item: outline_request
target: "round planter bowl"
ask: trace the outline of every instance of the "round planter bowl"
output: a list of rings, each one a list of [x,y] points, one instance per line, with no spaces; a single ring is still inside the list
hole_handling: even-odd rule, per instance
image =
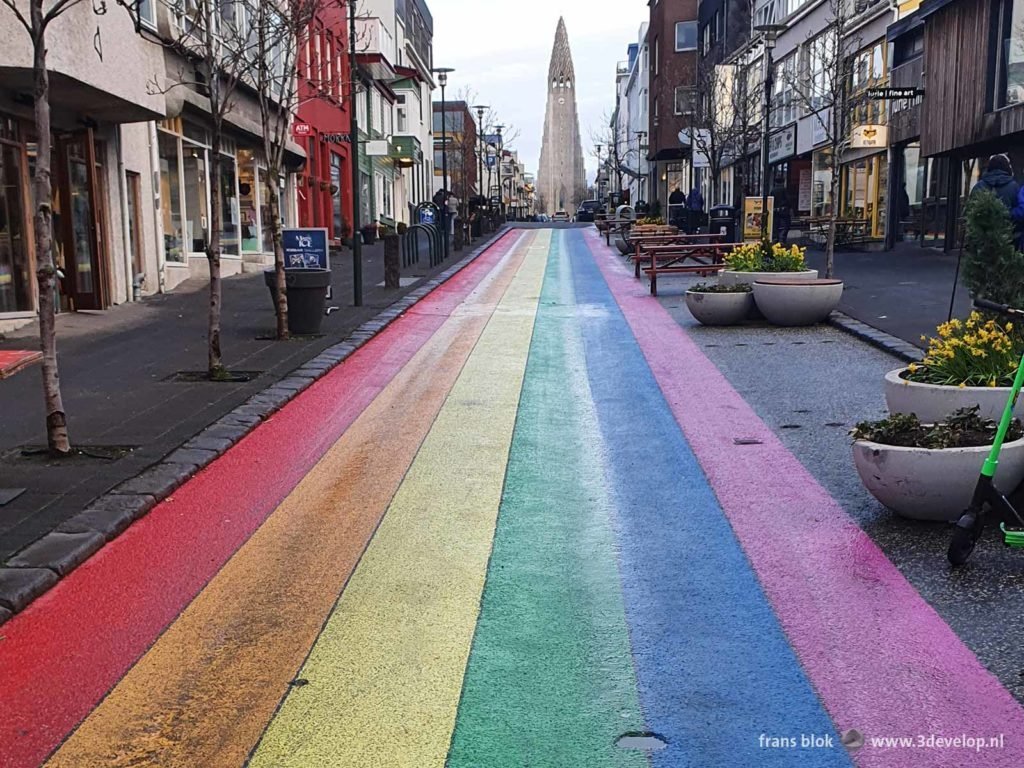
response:
[[[979,416],[985,419],[1000,420],[1011,390],[1007,387],[964,387],[930,384],[908,381],[900,376],[907,368],[900,368],[885,375],[884,386],[886,402],[890,413],[916,414],[922,422],[929,423],[940,421],[960,409],[979,406]],[[1024,397],[1014,407],[1014,415],[1024,418]]]
[[[720,293],[687,291],[685,295],[685,302],[692,315],[702,324],[712,326],[735,325],[741,323],[746,320],[753,305],[753,297],[751,292]]]
[[[853,446],[854,463],[865,488],[883,505],[903,517],[917,520],[944,521],[956,520],[968,506],[990,446],[943,449],[930,449],[889,446],[867,441],[856,441]],[[1024,478],[1024,439],[1004,443],[994,484],[1005,493],[1014,490]]]
[[[819,276],[817,270],[807,270],[796,272],[744,272],[725,270],[719,274],[718,281],[719,285],[729,286],[744,283],[752,284],[758,280],[798,280],[815,279]]]
[[[809,279],[800,281],[778,280],[756,280],[753,285],[754,298],[757,308],[769,323],[780,326],[809,326],[826,320],[832,311],[837,306],[843,292],[843,282],[839,280],[825,280]]]

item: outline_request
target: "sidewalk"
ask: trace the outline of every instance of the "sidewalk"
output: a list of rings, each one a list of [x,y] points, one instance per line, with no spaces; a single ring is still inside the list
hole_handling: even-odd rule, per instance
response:
[[[947,320],[954,276],[956,272],[957,253],[924,248],[908,243],[886,252],[845,251],[835,255],[835,276],[845,281],[843,296],[838,309],[849,316],[919,347],[923,347],[921,335],[934,335],[936,326]],[[958,285],[953,315],[962,317],[970,312],[970,299],[962,281]],[[807,262],[824,276],[824,253],[808,249]]]
[[[100,449],[64,461],[23,455],[25,446],[45,446],[45,421],[38,363],[0,382],[0,489],[27,489],[19,497],[0,507],[0,562],[60,525],[107,491],[142,472],[258,392],[268,388],[424,283],[424,278],[394,291],[383,288],[383,245],[363,247],[363,307],[353,307],[352,251],[332,254],[332,298],[326,304],[340,308],[324,318],[321,337],[278,342],[273,339],[275,324],[270,296],[261,274],[240,275],[224,279],[221,351],[229,370],[259,372],[247,383],[180,382],[168,380],[180,371],[205,371],[208,292],[206,280],[190,280],[174,291],[101,312],[65,313],[57,318],[62,393],[73,447]],[[472,251],[466,247],[432,270],[426,257],[403,273],[402,277],[431,278],[449,268]],[[0,340],[0,349],[38,349],[38,329],[35,323]]]

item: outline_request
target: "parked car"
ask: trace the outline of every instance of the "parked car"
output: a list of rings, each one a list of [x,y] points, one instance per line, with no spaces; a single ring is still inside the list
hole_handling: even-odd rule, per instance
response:
[[[553,222],[563,221],[564,222],[569,222],[570,218],[566,211],[562,210],[555,212],[551,218]]]
[[[576,222],[594,222],[597,213],[603,210],[603,206],[599,200],[585,200],[581,202],[576,215]]]

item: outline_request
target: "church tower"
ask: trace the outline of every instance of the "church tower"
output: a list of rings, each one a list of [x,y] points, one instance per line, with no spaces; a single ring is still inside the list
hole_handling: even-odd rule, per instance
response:
[[[547,99],[537,187],[542,211],[551,214],[562,209],[572,216],[586,193],[586,182],[577,111],[574,69],[564,19],[559,18],[550,62],[547,84]]]

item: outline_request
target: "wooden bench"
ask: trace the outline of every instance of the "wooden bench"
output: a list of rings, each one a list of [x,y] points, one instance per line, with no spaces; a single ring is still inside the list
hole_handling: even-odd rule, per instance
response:
[[[642,269],[650,278],[651,296],[657,296],[657,278],[659,274],[690,274],[709,275],[721,271],[724,267],[724,258],[727,253],[743,243],[708,243],[704,244],[666,246],[656,246],[645,259],[650,261],[650,266]],[[697,263],[688,265],[682,263],[690,258]],[[637,267],[638,277],[640,269],[639,263]],[[659,267],[659,261],[664,262]]]
[[[651,251],[657,251],[665,246],[704,245],[713,244],[721,241],[725,237],[719,233],[703,234],[689,234],[682,233],[671,235],[655,235],[630,238],[627,243],[634,244],[633,252],[628,257],[634,261],[636,269],[636,277],[639,278],[639,263],[645,259],[645,254]]]

